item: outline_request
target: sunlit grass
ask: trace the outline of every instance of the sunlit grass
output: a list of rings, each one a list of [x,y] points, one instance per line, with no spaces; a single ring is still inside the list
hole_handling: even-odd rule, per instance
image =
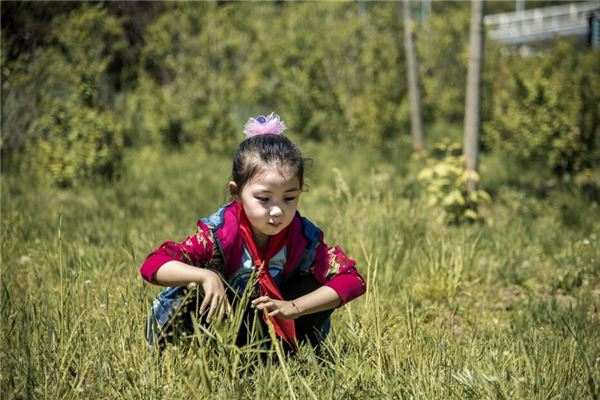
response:
[[[341,244],[356,260],[369,285],[367,295],[334,312],[333,329],[319,358],[305,346],[295,358],[279,360],[273,348],[262,358],[258,346],[233,347],[233,330],[226,325],[214,327],[211,336],[199,333],[194,344],[167,349],[162,355],[149,350],[143,334],[149,303],[159,289],[143,282],[137,270],[146,255],[164,240],[178,240],[193,232],[196,219],[210,212],[226,199],[225,188],[230,169],[229,158],[210,155],[195,147],[180,153],[166,153],[148,148],[127,158],[129,169],[120,180],[60,192],[24,177],[2,176],[1,389],[4,398],[285,398],[308,399],[347,398],[577,398],[598,396],[600,385],[600,237],[598,205],[558,188],[545,197],[535,196],[518,186],[494,186],[494,202],[484,210],[486,223],[454,227],[442,226],[415,194],[407,164],[379,160],[374,150],[304,145],[305,153],[315,160],[308,174],[309,190],[302,195],[301,211],[325,230],[327,242]],[[507,183],[497,176],[494,185]]]

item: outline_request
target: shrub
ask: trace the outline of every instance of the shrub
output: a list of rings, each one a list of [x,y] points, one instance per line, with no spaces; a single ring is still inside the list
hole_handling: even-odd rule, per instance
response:
[[[406,105],[402,53],[401,27],[394,15],[397,4],[376,4],[361,11],[355,4],[245,4],[216,6],[206,3],[195,3],[167,11],[147,28],[146,43],[142,56],[141,89],[145,119],[144,135],[174,146],[196,141],[205,142],[208,147],[223,143],[232,146],[240,140],[240,125],[248,115],[278,111],[292,129],[307,138],[355,140],[380,145],[396,137],[408,124],[408,110]]]
[[[141,107],[144,117],[142,142],[159,142],[169,147],[178,148],[189,143],[200,141],[213,150],[230,149],[241,131],[233,121],[234,93],[239,87],[234,78],[235,62],[243,63],[241,52],[246,46],[245,36],[239,32],[235,18],[225,22],[227,16],[216,8],[214,4],[203,3],[183,6],[168,11],[150,25],[146,33],[146,44],[142,53],[140,80]]]
[[[122,158],[122,140],[116,125],[115,116],[109,112],[100,113],[90,108],[85,108],[71,102],[54,101],[46,107],[46,113],[36,120],[33,127],[37,135],[29,142],[26,154],[27,164],[40,178],[49,180],[62,187],[71,186],[97,176],[108,178],[113,177],[120,166]]]
[[[489,146],[503,149],[522,163],[534,162],[543,164],[560,177],[585,169],[600,157],[600,93],[597,89],[600,85],[600,70],[592,66],[600,64],[600,54],[596,51],[579,51],[565,41],[555,46],[551,51],[528,57],[513,55],[504,61],[503,76],[498,76],[495,91],[496,97],[492,118],[484,127],[484,140]]]
[[[30,167],[40,176],[62,186],[68,186],[93,176],[111,177],[120,166],[122,142],[120,129],[115,114],[110,111],[113,93],[107,74],[114,54],[125,46],[124,35],[119,20],[111,16],[100,6],[85,5],[65,14],[58,16],[51,21],[52,28],[45,43],[30,54],[22,54],[7,65],[9,81],[3,87],[3,94],[2,115],[10,117],[2,122],[3,134],[7,133],[7,142],[12,151],[23,152],[22,167]]]
[[[482,190],[477,190],[467,193],[466,188],[466,182],[470,179],[479,180],[479,175],[472,171],[466,171],[463,157],[460,154],[461,146],[446,140],[435,145],[432,155],[426,162],[428,166],[420,171],[417,178],[424,186],[428,205],[442,207],[442,217],[449,223],[454,224],[481,219],[478,213],[478,204],[491,201],[489,194]]]
[[[469,24],[470,18],[469,7],[460,7],[448,10],[446,14],[432,14],[426,24],[422,25],[417,33],[417,45],[423,90],[424,109],[430,109],[435,119],[447,122],[462,122],[464,117],[465,92],[467,71]]]

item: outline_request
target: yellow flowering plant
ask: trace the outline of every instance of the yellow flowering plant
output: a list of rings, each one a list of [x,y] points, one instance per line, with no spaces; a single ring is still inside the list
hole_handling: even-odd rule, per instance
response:
[[[475,190],[469,193],[466,189],[466,183],[470,180],[479,181],[479,175],[474,171],[466,171],[464,159],[461,154],[460,145],[446,140],[435,145],[431,156],[426,159],[427,166],[418,173],[417,180],[423,185],[427,204],[433,207],[439,206],[442,210],[442,217],[446,222],[456,224],[464,222],[471,222],[479,220],[481,216],[478,211],[478,206],[482,203],[491,201],[490,195],[482,190]]]

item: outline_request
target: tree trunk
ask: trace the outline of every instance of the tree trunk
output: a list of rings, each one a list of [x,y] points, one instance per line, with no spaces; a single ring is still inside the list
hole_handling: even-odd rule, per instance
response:
[[[484,34],[483,23],[484,5],[482,0],[473,0],[471,14],[470,36],[468,70],[466,92],[464,143],[463,153],[466,160],[466,167],[467,171],[471,171],[478,172],[479,143],[481,124],[481,93],[484,55]],[[467,190],[469,193],[476,190],[476,179],[469,179],[467,182]]]
[[[413,150],[420,151],[425,148],[424,141],[420,101],[420,92],[418,76],[418,67],[415,47],[414,32],[414,23],[411,16],[410,5],[410,0],[403,0],[404,31],[405,41],[405,51],[407,63],[407,74],[409,90],[411,119],[411,129],[413,141]]]

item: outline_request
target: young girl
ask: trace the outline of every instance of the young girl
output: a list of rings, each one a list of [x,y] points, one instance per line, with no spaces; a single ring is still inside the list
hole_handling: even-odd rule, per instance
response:
[[[193,333],[192,322],[194,318],[204,323],[230,315],[233,307],[245,307],[245,321],[238,335],[237,344],[247,343],[252,321],[258,320],[264,332],[265,324],[271,324],[287,350],[295,350],[299,341],[307,341],[316,346],[328,332],[330,314],[334,309],[363,294],[366,289],[365,281],[355,268],[355,260],[348,259],[340,247],[330,247],[323,242],[323,234],[316,226],[296,211],[303,186],[304,160],[298,147],[282,134],[286,127],[277,114],[249,119],[244,128],[245,139],[239,146],[233,159],[232,178],[228,185],[233,201],[224,205],[212,215],[198,220],[196,233],[180,243],[166,242],[148,256],[141,267],[141,276],[151,283],[169,287],[161,292],[152,304],[147,334],[150,345],[163,345],[178,334]],[[249,305],[237,304],[253,272],[258,275],[258,283],[253,291]],[[190,307],[189,284],[197,284],[201,289],[194,300],[197,307]]]

